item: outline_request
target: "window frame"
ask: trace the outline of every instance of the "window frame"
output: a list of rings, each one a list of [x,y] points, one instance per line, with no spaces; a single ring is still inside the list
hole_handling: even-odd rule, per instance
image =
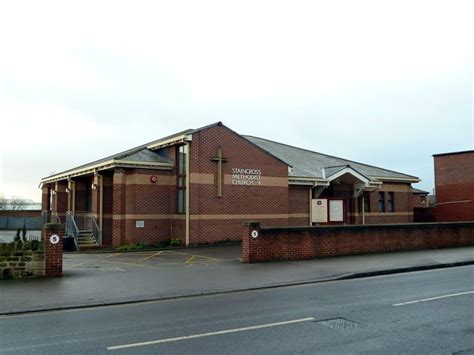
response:
[[[387,205],[387,212],[395,212],[395,199],[394,192],[388,192]]]
[[[177,189],[176,198],[176,210],[177,214],[186,214],[186,178],[187,178],[186,174],[187,168],[186,164],[187,162],[187,158],[186,154],[188,154],[187,149],[187,145],[177,145],[176,148],[176,173],[177,171],[176,180]]]
[[[383,191],[379,191],[378,194],[378,208],[379,212],[386,212],[385,199],[385,192]]]
[[[370,213],[371,211],[371,197],[370,192],[364,192],[361,197],[360,209],[360,213]],[[363,211],[362,209],[363,207]]]

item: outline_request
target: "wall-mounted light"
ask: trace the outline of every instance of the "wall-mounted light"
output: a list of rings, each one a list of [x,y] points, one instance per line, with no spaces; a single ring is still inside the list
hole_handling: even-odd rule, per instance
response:
[[[51,190],[51,194],[54,195],[56,195],[56,190]]]
[[[91,186],[92,191],[93,190],[96,190],[97,188],[97,184],[93,183]]]
[[[68,188],[65,189],[66,193],[69,193],[71,190]]]

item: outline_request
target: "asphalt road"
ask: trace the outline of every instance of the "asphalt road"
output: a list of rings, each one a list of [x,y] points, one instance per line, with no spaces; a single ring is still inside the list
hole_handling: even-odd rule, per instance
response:
[[[232,354],[321,353],[334,354],[357,353],[390,354],[474,354],[474,266],[455,268],[281,288],[127,305],[0,317],[0,354],[13,354],[33,353],[50,354],[134,353],[156,354]]]

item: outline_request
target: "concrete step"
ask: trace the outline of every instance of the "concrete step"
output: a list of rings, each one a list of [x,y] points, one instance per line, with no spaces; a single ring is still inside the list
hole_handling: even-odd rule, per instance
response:
[[[95,241],[95,238],[91,237],[92,238],[86,237],[79,237],[79,239],[78,237],[79,241],[89,241],[87,240]]]
[[[79,241],[79,245],[96,245],[98,244],[94,241],[89,240],[85,241]]]
[[[93,235],[89,233],[83,233],[85,234],[80,234],[78,237],[79,246],[82,250],[85,247],[93,247],[97,246],[96,240],[95,239]]]

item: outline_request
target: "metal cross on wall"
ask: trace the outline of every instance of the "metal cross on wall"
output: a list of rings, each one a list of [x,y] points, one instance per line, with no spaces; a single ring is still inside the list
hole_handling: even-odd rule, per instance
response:
[[[217,162],[217,197],[222,197],[222,188],[223,176],[222,163],[227,161],[227,158],[222,157],[222,149],[219,145],[217,148],[217,152],[216,157],[212,158],[211,160],[215,162]]]

